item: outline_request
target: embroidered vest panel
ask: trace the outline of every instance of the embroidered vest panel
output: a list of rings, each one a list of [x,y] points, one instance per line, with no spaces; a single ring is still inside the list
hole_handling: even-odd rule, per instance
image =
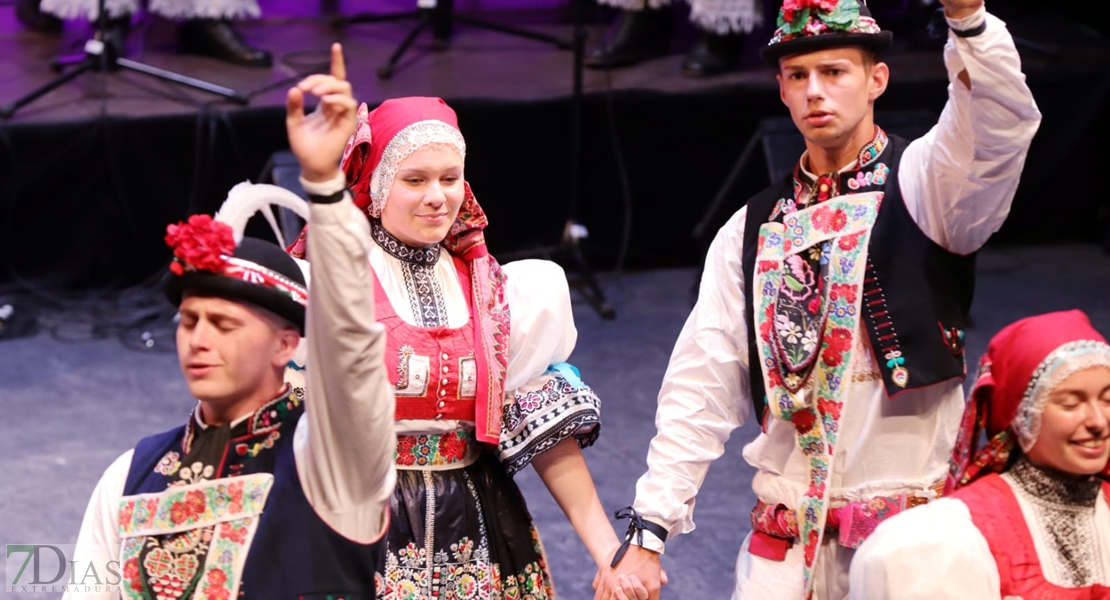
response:
[[[237,475],[272,474],[272,484],[251,539],[238,586],[239,598],[266,600],[343,598],[349,600],[376,599],[373,573],[384,568],[383,543],[360,544],[343,537],[328,526],[314,511],[303,492],[297,472],[293,447],[293,433],[304,408],[301,404],[282,418],[276,427],[254,428],[245,436],[232,439],[214,475],[232,487],[237,480],[249,479]],[[124,496],[165,492],[172,482],[177,481],[175,460],[183,451],[182,442],[187,428],[179,428],[141,440],[135,449],[124,490]],[[194,592],[199,596],[210,581],[201,581]]]
[[[986,539],[999,570],[1002,598],[1018,597],[1024,600],[1095,600],[1110,597],[1110,587],[1096,585],[1080,588],[1066,588],[1052,584],[1045,579],[1032,537],[1017,500],[1010,486],[997,474],[992,473],[951,495],[967,505],[973,522]],[[1110,503],[1110,484],[1103,483],[1103,494]]]
[[[474,354],[473,326],[470,322],[459,328],[437,327],[419,327],[405,322],[395,311],[375,274],[375,313],[377,321],[383,324],[387,332],[386,364],[390,379],[395,388],[396,408],[396,419],[441,419],[474,421],[476,417],[477,365]],[[453,256],[457,275],[473,319],[473,299],[467,262]]]
[[[904,203],[898,184],[898,164],[908,141],[891,135],[890,142],[876,159],[860,169],[847,171],[839,175],[838,186],[841,193],[883,192],[883,200],[868,245],[868,261],[862,301],[863,322],[889,398],[902,392],[965,376],[964,334],[974,286],[974,256],[961,256],[948,252],[926,236],[915,223]],[[760,226],[769,220],[780,198],[795,198],[794,176],[778,184],[773,185],[748,201],[743,244],[742,266],[745,282],[745,313],[748,326],[749,367],[755,415],[763,422],[766,406],[766,395],[757,348],[753,287]]]

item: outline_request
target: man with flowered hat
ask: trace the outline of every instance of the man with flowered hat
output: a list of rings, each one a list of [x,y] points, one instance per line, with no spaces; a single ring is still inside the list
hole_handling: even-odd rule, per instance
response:
[[[948,39],[944,52],[950,80],[948,101],[932,131],[911,142],[886,134],[874,120],[874,104],[886,89],[890,69],[878,56],[893,41],[858,0],[788,0],[781,9],[777,31],[760,56],[778,70],[780,96],[807,145],[791,176],[750,199],[720,230],[708,252],[698,302],[675,346],[659,398],[658,431],[648,452],[648,472],[639,481],[634,509],[645,524],[643,550],[629,550],[624,568],[651,582],[666,535],[692,531],[694,498],[711,461],[720,455],[731,432],[754,412],[763,432],[742,451],[753,468],[756,505],[736,512],[753,527],[737,558],[736,598],[845,598],[850,557],[879,521],[907,507],[926,502],[940,493],[963,402],[964,332],[974,284],[974,254],[1006,218],[1040,115],[1021,74],[1019,57],[1004,23],[986,12],[982,0],[945,0]]]
[[[388,502],[394,486],[392,417],[395,401],[383,368],[384,332],[374,319],[373,291],[363,242],[368,234],[347,192],[326,187],[340,174],[338,164],[357,109],[344,73],[341,49],[333,46],[331,75],[312,75],[289,92],[288,135],[313,206],[281,187],[245,183],[234,187],[215,218],[199,214],[168,228],[166,239],[174,254],[164,291],[181,315],[176,337],[180,365],[195,406],[184,425],[143,439],[107,468],[91,498],[77,542],[76,563],[101,569],[113,562],[122,578],[118,586],[99,586],[92,594],[75,585],[68,598],[330,598],[375,599],[374,572],[382,562],[381,537],[388,525]],[[314,225],[313,252],[330,260],[316,269],[310,286],[296,261],[274,243],[241,236],[249,216],[276,203],[298,211]],[[285,383],[285,370],[301,342],[317,368],[307,373],[305,389]],[[304,94],[320,96],[318,110],[305,117]]]
[[[900,515],[881,525],[857,553],[851,568],[851,597],[861,599],[964,599],[1083,600],[1110,597],[1110,485],[1106,479],[1110,457],[1110,346],[1081,311],[1073,310],[1027,317],[1005,327],[992,340],[980,362],[979,375],[966,408],[952,460],[947,490],[952,496]],[[987,444],[979,444],[984,432]]]

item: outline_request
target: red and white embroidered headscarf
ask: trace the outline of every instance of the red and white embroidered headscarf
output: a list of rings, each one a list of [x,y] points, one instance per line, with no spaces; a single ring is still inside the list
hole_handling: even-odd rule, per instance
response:
[[[1070,310],[1039,315],[1019,320],[1005,327],[991,339],[987,351],[980,360],[979,374],[964,413],[952,459],[951,470],[946,487],[946,493],[968,484],[983,474],[1003,471],[1015,444],[1026,453],[1035,443],[1041,429],[1041,417],[1051,391],[1070,376],[1079,371],[1096,366],[1110,367],[1110,346],[1082,311]],[[988,442],[982,449],[978,448],[979,438],[985,430]]]
[[[442,99],[430,97],[406,97],[387,100],[371,112],[365,103],[358,108],[356,128],[344,152],[341,165],[357,206],[370,218],[380,217],[399,165],[415,151],[430,144],[444,144],[454,148],[465,159],[465,141],[458,127],[456,114]],[[468,184],[464,180],[464,201],[442,245],[451,253],[469,263],[475,314],[470,318],[475,330],[474,340],[482,346],[475,352],[478,365],[477,437],[479,441],[497,444],[499,439],[508,353],[510,318],[505,291],[505,276],[498,263],[488,252],[483,232],[489,222]],[[306,259],[307,225],[288,250],[294,257]]]

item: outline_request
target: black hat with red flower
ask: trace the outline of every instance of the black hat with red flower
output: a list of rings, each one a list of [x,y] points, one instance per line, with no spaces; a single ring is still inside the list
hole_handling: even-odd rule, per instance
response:
[[[304,275],[296,261],[277,244],[257,238],[243,237],[237,246],[232,226],[206,215],[193,215],[187,221],[168,226],[165,241],[173,250],[174,256],[164,288],[167,299],[178,307],[186,290],[198,295],[217,297],[249,303],[267,310],[287,320],[298,328],[303,337],[305,329],[305,308],[307,301],[307,287]]]
[[[892,41],[892,32],[881,30],[865,4],[860,0],[784,0],[777,21],[778,26],[767,46],[760,49],[760,58],[768,64],[777,68],[779,59],[786,56],[845,46],[859,46],[878,52],[888,48]]]

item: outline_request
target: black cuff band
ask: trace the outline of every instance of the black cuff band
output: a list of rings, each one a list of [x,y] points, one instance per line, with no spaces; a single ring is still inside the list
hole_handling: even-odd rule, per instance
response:
[[[938,8],[934,13],[930,19],[927,28],[930,35],[938,38],[946,36],[947,30],[951,29],[952,33],[958,37],[965,38],[978,36],[986,30],[986,19],[979,26],[966,30],[961,30],[953,29],[948,26],[944,8]]]
[[[348,192],[347,187],[335,193],[328,195],[323,195],[307,194],[309,201],[314,204],[330,204],[338,202],[343,199]]]
[[[668,532],[660,525],[645,520],[630,506],[619,510],[614,513],[615,518],[619,520],[626,518],[630,519],[629,527],[623,542],[616,552],[610,566],[614,568],[618,565],[626,552],[634,536],[636,537],[638,545],[643,546],[643,531],[646,530],[655,535],[661,540],[665,542]]]

